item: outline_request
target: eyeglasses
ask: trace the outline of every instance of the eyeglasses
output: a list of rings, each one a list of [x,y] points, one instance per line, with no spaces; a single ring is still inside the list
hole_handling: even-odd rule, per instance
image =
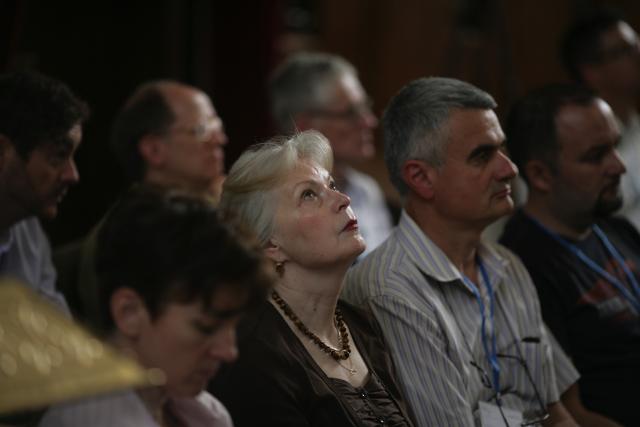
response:
[[[313,115],[330,119],[350,121],[355,121],[364,116],[372,115],[372,107],[373,103],[369,98],[363,102],[351,105],[344,109],[339,111],[323,109],[312,109],[307,112]]]
[[[527,378],[533,389],[536,400],[539,406],[538,412],[532,416],[526,416],[527,414],[522,415],[527,417],[520,425],[524,427],[529,426],[541,425],[543,421],[549,418],[549,414],[544,403],[526,362],[522,357],[514,355],[500,354],[495,355],[501,359],[508,359],[516,361],[523,367]],[[473,360],[469,363],[479,372],[483,386],[493,389],[492,383],[490,378],[486,371]],[[503,411],[501,403],[499,402],[498,395],[495,395],[496,402],[503,419],[505,426],[509,427],[506,417]]]
[[[222,121],[217,117],[209,120],[205,123],[198,124],[190,126],[182,125],[184,126],[176,126],[170,129],[169,131],[185,133],[191,136],[201,142],[207,141],[211,139],[215,132],[219,132],[224,133]]]

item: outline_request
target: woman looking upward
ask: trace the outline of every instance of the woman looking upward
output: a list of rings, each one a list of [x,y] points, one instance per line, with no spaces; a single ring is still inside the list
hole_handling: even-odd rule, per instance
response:
[[[369,316],[340,301],[339,297],[348,268],[365,248],[349,198],[337,189],[331,176],[332,152],[327,140],[319,132],[307,131],[286,140],[273,141],[250,148],[234,164],[223,187],[220,209],[247,224],[256,234],[277,274],[277,282],[269,300],[241,324],[239,331],[240,359],[214,382],[213,390],[229,409],[236,425],[327,426],[411,425],[394,379],[389,356],[382,338]]]

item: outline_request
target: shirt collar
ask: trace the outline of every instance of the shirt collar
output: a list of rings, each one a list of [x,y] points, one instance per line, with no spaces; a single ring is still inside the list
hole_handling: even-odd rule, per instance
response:
[[[420,228],[404,209],[401,214],[396,234],[399,241],[412,261],[423,274],[439,282],[445,283],[452,282],[462,283],[471,293],[471,290],[462,279],[462,274],[446,255]],[[478,254],[482,260],[492,285],[496,289],[504,280],[509,260],[501,256],[496,249],[495,245],[481,239],[478,249]]]

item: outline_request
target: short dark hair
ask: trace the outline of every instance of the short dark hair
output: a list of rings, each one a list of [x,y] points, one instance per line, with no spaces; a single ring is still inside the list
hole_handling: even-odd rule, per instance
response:
[[[0,76],[0,133],[8,139],[21,157],[27,158],[33,149],[44,144],[68,144],[68,133],[73,126],[84,121],[88,117],[89,109],[86,103],[74,95],[66,84],[54,79],[33,71],[17,71]]]
[[[111,295],[119,288],[128,287],[137,292],[144,301],[152,318],[156,318],[169,302],[190,303],[199,300],[208,305],[216,290],[224,286],[230,286],[247,295],[246,310],[264,299],[271,284],[271,279],[261,249],[254,239],[228,221],[224,222],[220,220],[216,209],[205,199],[180,192],[165,190],[147,185],[139,185],[129,190],[109,214],[98,235],[96,254],[96,272],[98,280],[101,309],[99,325],[94,325],[98,333],[104,335],[111,333],[115,327],[110,308]]]
[[[176,118],[174,113],[160,88],[161,82],[151,82],[139,86],[134,93],[126,102],[117,114],[112,128],[111,139],[111,147],[127,178],[132,181],[138,181],[142,179],[146,170],[145,163],[139,151],[139,143],[142,137],[148,134],[162,134],[168,131]]]
[[[614,10],[609,8],[599,8],[589,12],[576,20],[571,26],[565,34],[561,46],[561,55],[562,61],[570,78],[576,82],[583,83],[583,79],[581,71],[582,66],[588,64],[597,64],[603,60],[603,53],[601,43],[601,35],[611,29],[624,20],[620,14]]]
[[[506,140],[506,145],[511,158],[518,167],[523,178],[528,182],[525,166],[527,162],[533,159],[541,160],[555,172],[557,167],[557,154],[560,148],[557,139],[555,119],[560,109],[568,105],[575,105],[586,106],[596,101],[596,95],[589,89],[581,85],[569,83],[547,85],[531,92],[514,104],[508,115],[505,128]]]

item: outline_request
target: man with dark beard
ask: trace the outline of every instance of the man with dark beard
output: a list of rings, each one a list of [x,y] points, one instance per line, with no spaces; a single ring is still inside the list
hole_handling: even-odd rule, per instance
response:
[[[529,271],[538,290],[544,319],[581,374],[579,384],[582,401],[588,409],[602,413],[625,425],[640,425],[640,414],[635,407],[637,385],[640,381],[640,235],[628,221],[611,215],[623,205],[619,189],[620,177],[626,170],[615,149],[620,134],[613,112],[606,102],[585,89],[572,85],[552,85],[533,92],[517,103],[510,113],[506,126],[507,146],[529,187],[529,198],[523,209],[514,215],[507,225],[501,242],[519,255]]]

